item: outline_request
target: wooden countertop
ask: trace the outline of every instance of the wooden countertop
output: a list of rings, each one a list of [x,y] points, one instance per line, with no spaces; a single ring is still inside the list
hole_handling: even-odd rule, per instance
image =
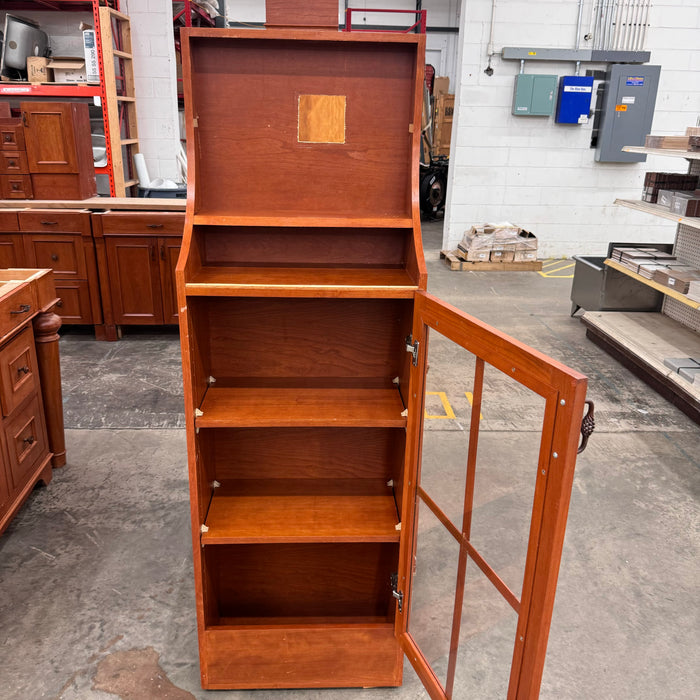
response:
[[[168,211],[185,211],[186,199],[150,198],[142,198],[130,197],[126,198],[94,197],[83,200],[0,200],[0,209],[11,209],[15,210],[32,209],[52,209],[129,210]]]

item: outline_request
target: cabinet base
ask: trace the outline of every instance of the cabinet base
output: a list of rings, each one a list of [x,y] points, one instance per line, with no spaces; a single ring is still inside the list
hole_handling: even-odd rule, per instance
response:
[[[201,637],[202,687],[207,689],[299,688],[399,686],[402,680],[403,656],[394,632],[394,623],[368,625],[323,625],[267,627],[250,626],[233,629],[206,629]]]

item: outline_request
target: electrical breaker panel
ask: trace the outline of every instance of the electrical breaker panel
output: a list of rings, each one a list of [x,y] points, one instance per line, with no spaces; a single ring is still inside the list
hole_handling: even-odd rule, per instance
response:
[[[554,95],[556,89],[557,75],[521,74],[516,75],[512,114],[518,116],[549,116],[553,113]]]
[[[589,118],[594,78],[587,76],[561,76],[559,83],[558,97],[555,121],[559,123],[570,124],[584,124],[588,122]]]
[[[606,75],[606,88],[601,115],[596,151],[596,162],[639,162],[646,161],[646,155],[622,152],[622,146],[644,146],[645,138],[651,130],[661,66],[656,65],[613,64]]]

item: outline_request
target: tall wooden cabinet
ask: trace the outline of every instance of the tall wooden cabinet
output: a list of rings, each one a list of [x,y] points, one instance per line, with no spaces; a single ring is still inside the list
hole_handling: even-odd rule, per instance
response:
[[[424,36],[268,29],[261,31],[183,29],[184,80],[188,136],[189,194],[182,253],[176,272],[183,358],[200,660],[203,686],[209,689],[400,685],[405,652],[433,697],[451,697],[427,666],[410,633],[409,619],[416,509],[421,494],[419,466],[428,327],[448,337],[547,399],[540,464],[526,578],[520,603],[512,687],[518,697],[535,697],[541,675],[585,391],[585,378],[427,295],[417,192]],[[468,536],[457,528],[455,537],[470,556]]]

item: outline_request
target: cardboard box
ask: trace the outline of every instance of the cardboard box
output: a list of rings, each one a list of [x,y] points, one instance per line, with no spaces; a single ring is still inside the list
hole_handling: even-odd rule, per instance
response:
[[[533,250],[516,250],[514,254],[514,262],[531,262],[537,260],[537,250],[535,249]]]
[[[87,77],[84,58],[68,57],[55,57],[49,60],[48,66],[53,72],[53,82],[58,83],[72,83],[87,82]]]
[[[505,250],[504,249],[498,250],[492,250],[490,254],[490,260],[493,262],[514,262],[515,252],[514,248]]]
[[[436,98],[441,95],[449,93],[449,77],[435,77],[433,83],[433,97]]]
[[[491,250],[471,250],[467,252],[467,260],[471,262],[484,262],[489,261]]]
[[[35,84],[51,82],[51,72],[48,67],[49,59],[45,57],[35,57],[31,56],[27,58],[27,65],[28,81]]]
[[[657,197],[657,204],[666,208],[670,209],[672,201],[675,191],[667,190],[659,190]]]
[[[525,230],[521,229],[516,242],[516,252],[531,251],[537,251],[538,243],[537,237],[532,233]]]

